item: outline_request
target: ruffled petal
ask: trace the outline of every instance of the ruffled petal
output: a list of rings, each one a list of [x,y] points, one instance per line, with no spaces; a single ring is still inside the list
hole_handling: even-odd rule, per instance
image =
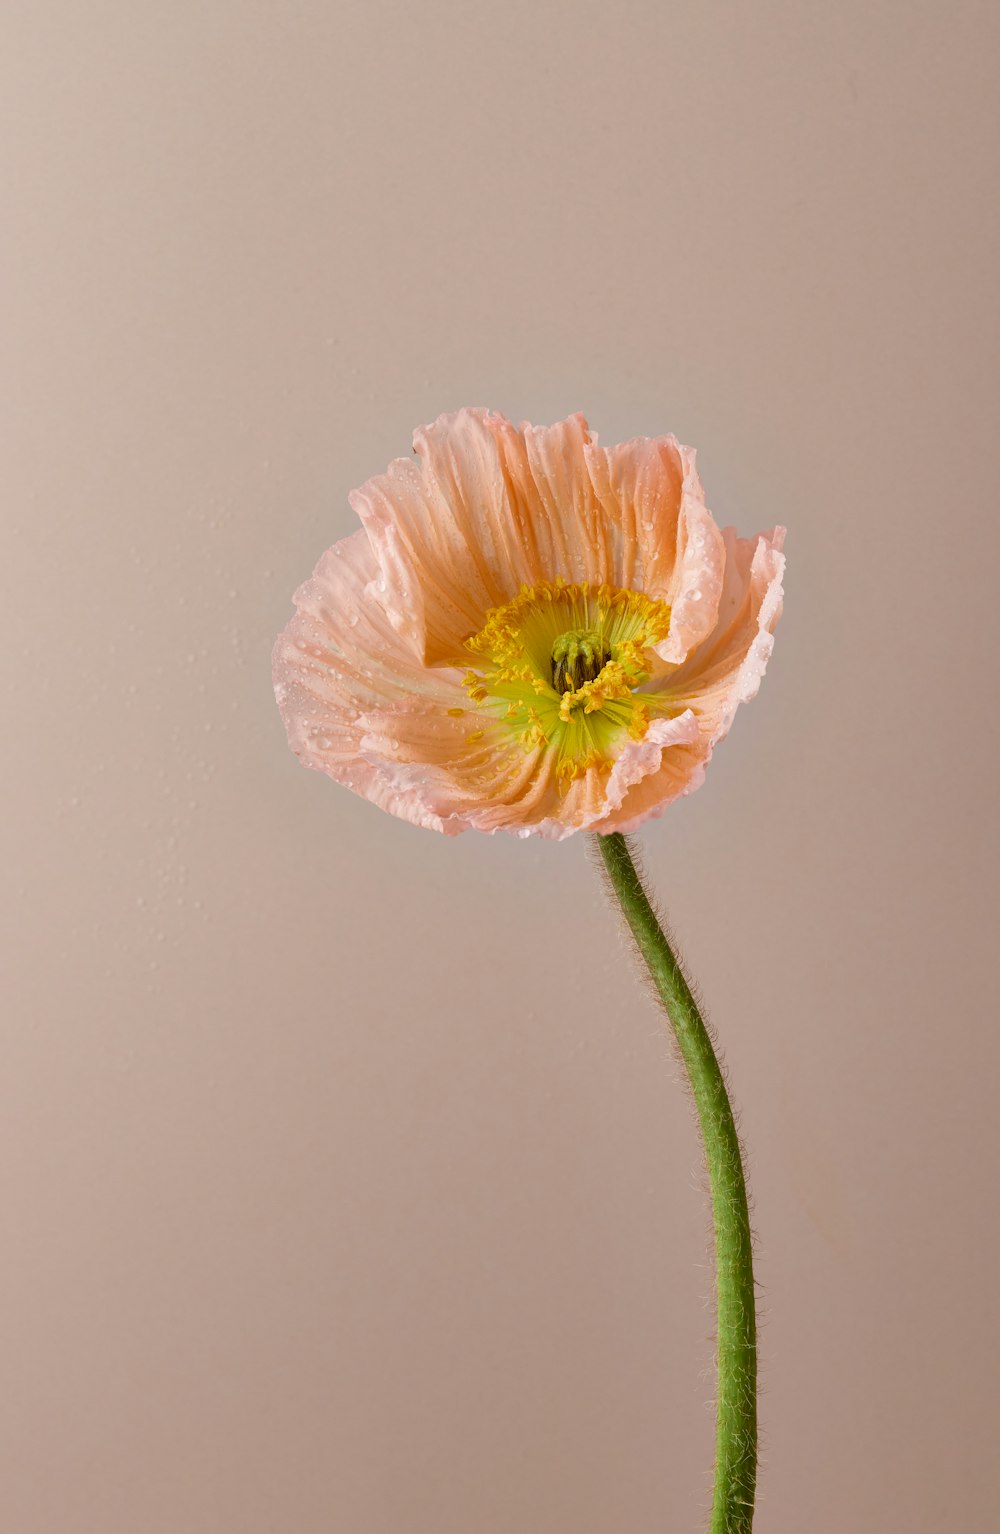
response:
[[[467,702],[458,671],[425,669],[406,646],[371,589],[379,568],[364,530],[336,544],[323,555],[312,577],[295,592],[295,614],[275,644],[272,663],[275,693],[293,751],[305,765],[321,771],[390,812],[429,828],[443,829],[437,817],[427,811],[416,794],[405,792],[384,776],[361,752],[365,712],[418,698],[448,719],[447,709]]]
[[[774,644],[774,629],[782,611],[784,559],[782,551],[785,529],[780,527],[755,539],[739,538],[732,528],[725,529],[726,565],[717,626],[712,634],[670,679],[670,697],[675,706],[692,708],[699,718],[700,727],[713,746],[728,732],[739,703],[750,701],[757,693]]]
[[[601,834],[632,829],[659,806],[699,786],[704,776],[704,765],[710,752],[703,738],[697,718],[690,709],[674,718],[653,720],[641,741],[629,742],[617,759],[606,787],[604,813],[589,828]]]
[[[518,831],[544,817],[548,805],[557,803],[554,755],[541,747],[527,753],[511,733],[490,720],[485,723],[472,711],[460,717],[442,714],[438,708],[418,703],[374,712],[365,717],[361,748],[368,762],[396,791],[419,800],[425,814],[434,818],[446,833],[455,834],[466,829]]]
[[[618,552],[615,583],[663,600],[672,608],[669,635],[655,648],[663,661],[678,665],[695,645],[711,633],[717,618],[725,554],[721,534],[707,509],[692,450],[667,437],[640,438],[604,450],[595,444],[587,447],[587,461],[598,498],[615,530]]]
[[[729,731],[737,706],[755,696],[773,646],[773,631],[781,612],[784,557],[781,551],[785,529],[779,528],[757,539],[740,539],[731,528],[724,531],[725,565],[716,629],[671,677],[669,695],[672,706],[685,712],[670,721],[654,721],[638,749],[647,763],[646,746],[654,747],[683,719],[695,722],[695,733],[681,744],[668,740],[660,764],[630,785],[615,805],[616,792],[609,792],[610,814],[592,829],[603,834],[633,831],[647,819],[657,817],[675,799],[700,787],[715,745]],[[617,782],[624,783],[631,774],[626,749],[616,766]]]
[[[620,809],[625,797],[634,786],[660,769],[665,751],[680,746],[694,746],[699,743],[700,735],[697,719],[691,710],[686,710],[675,718],[653,720],[641,740],[628,742],[616,759],[605,790],[605,814],[612,814]]]
[[[620,536],[601,504],[589,470],[588,451],[594,443],[585,418],[579,413],[550,427],[535,427],[522,422],[520,432],[528,478],[524,480],[525,497],[535,505],[534,526],[540,557],[541,579],[553,579],[561,575],[569,583],[620,584]]]
[[[639,828],[646,820],[659,817],[672,801],[697,790],[703,783],[711,750],[701,741],[695,744],[680,744],[664,751],[658,768],[629,788],[620,805],[601,820],[588,827],[597,834],[621,833],[628,834]]]
[[[421,461],[398,460],[351,495],[351,503],[368,531],[380,563],[380,596],[393,624],[426,664],[461,663],[463,642],[480,628],[487,612],[509,601],[523,587],[557,579],[600,583],[613,579],[616,567],[614,535],[598,502],[584,454],[591,437],[584,417],[577,415],[550,428],[516,427],[499,414],[466,408],[414,433],[414,448]]]
[[[660,745],[630,742],[612,769],[591,767],[567,787],[558,783],[556,752],[541,746],[528,752],[501,726],[470,711],[464,718],[443,717],[433,706],[417,702],[375,712],[365,717],[361,750],[383,781],[399,793],[418,799],[425,813],[450,835],[469,828],[488,833],[503,831],[558,840],[607,820],[610,799],[617,804],[629,784],[658,767],[666,746],[698,739],[697,724],[691,714],[680,720],[653,724]]]

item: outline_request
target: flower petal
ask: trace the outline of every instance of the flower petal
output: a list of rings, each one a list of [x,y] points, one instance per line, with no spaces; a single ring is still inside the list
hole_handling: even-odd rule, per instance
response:
[[[510,733],[489,720],[484,730],[481,718],[471,711],[461,718],[445,715],[432,704],[416,704],[375,711],[365,717],[361,748],[367,761],[395,791],[417,798],[425,814],[434,818],[449,835],[470,828],[492,832],[500,829],[519,830],[544,815],[544,807],[557,802],[554,755],[539,747],[528,753]]]
[[[780,528],[757,539],[739,539],[731,528],[725,531],[726,562],[717,629],[671,678],[670,695],[674,707],[686,709],[681,718],[696,720],[697,738],[663,752],[660,766],[630,786],[605,821],[590,828],[604,834],[612,831],[631,832],[647,819],[657,817],[675,799],[700,787],[715,745],[729,731],[737,706],[755,696],[773,645],[773,630],[781,611],[784,557],[781,551],[784,529]],[[654,720],[640,748],[661,738],[662,723]],[[632,774],[624,753],[618,779],[623,782]]]
[[[695,715],[691,710],[686,710],[675,718],[653,720],[641,741],[629,742],[616,761],[607,785],[604,816],[589,828],[604,835],[612,831],[628,830],[669,801],[699,786],[704,776],[704,765],[709,754]]]
[[[700,736],[697,719],[691,710],[686,710],[675,718],[653,720],[641,740],[628,742],[616,760],[608,781],[605,797],[605,811],[610,814],[618,810],[630,789],[661,767],[664,751],[677,746],[693,746],[699,744]]]
[[[428,813],[415,794],[402,792],[374,768],[361,752],[364,710],[396,705],[415,696],[432,703],[445,719],[448,708],[466,703],[460,673],[450,670],[427,671],[408,649],[392,625],[384,608],[372,598],[372,586],[379,569],[364,530],[336,544],[322,556],[312,577],[295,592],[296,612],[273,648],[273,675],[275,692],[292,749],[304,764],[323,772],[391,813],[435,829],[443,829],[435,817]]]
[[[486,722],[473,710],[462,719],[442,716],[433,704],[414,703],[374,712],[365,718],[361,750],[383,780],[398,792],[418,798],[425,813],[451,834],[468,828],[491,833],[501,830],[524,836],[537,835],[560,840],[607,817],[607,769],[590,768],[567,787],[558,784],[556,752],[540,746],[527,753],[518,741],[494,721]],[[678,738],[689,738],[687,724],[680,727]],[[634,768],[637,776],[653,766]]]
[[[509,601],[523,587],[558,578],[599,583],[614,578],[614,536],[598,503],[584,454],[591,437],[585,419],[579,415],[550,428],[515,427],[500,414],[466,408],[414,433],[414,446],[421,463],[399,460],[351,495],[351,503],[368,531],[379,559],[383,601],[394,624],[426,664],[461,663],[463,642],[481,627],[486,612]]]
[[[698,789],[703,782],[710,753],[702,743],[695,745],[682,744],[664,752],[658,770],[651,772],[628,790],[619,807],[588,829],[599,834],[619,833],[629,834],[650,818],[658,818],[673,801]]]
[[[523,422],[519,428],[529,480],[524,481],[525,501],[534,505],[533,527],[540,558],[541,579],[563,577],[568,583],[616,584],[620,565],[620,537],[601,504],[589,470],[588,451],[593,444],[586,420],[580,413],[552,426],[539,428]],[[511,478],[514,483],[514,463],[511,459]]]
[[[677,664],[712,630],[716,622],[725,555],[721,534],[707,509],[696,468],[694,450],[681,445],[672,437],[640,438],[604,450],[595,444],[587,448],[587,460],[599,500],[615,527],[620,550],[615,583],[663,600],[671,607],[671,631],[655,650],[664,661]]]
[[[782,610],[784,559],[782,549],[785,529],[780,527],[755,539],[739,538],[731,527],[725,530],[726,566],[718,623],[714,632],[670,679],[670,696],[676,706],[689,706],[698,714],[702,730],[714,745],[729,731],[738,704],[749,701],[757,694],[774,642],[773,632]]]

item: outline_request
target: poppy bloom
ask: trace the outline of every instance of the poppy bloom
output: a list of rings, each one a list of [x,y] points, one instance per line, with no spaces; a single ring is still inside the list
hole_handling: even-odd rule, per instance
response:
[[[738,704],[755,696],[771,650],[782,597],[782,528],[749,540],[718,528],[706,507],[692,451],[669,436],[601,447],[580,414],[551,427],[515,426],[497,413],[466,408],[414,433],[417,460],[399,459],[350,496],[363,528],[330,548],[294,597],[296,612],[274,647],[274,686],[292,748],[303,762],[406,820],[453,835],[468,828],[561,838],[577,831],[628,832],[701,784],[714,746],[728,731]]]

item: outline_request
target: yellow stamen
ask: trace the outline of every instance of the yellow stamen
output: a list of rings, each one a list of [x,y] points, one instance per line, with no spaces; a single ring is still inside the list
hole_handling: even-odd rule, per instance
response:
[[[669,632],[670,611],[666,604],[641,592],[558,579],[522,589],[510,602],[489,612],[482,628],[465,643],[473,663],[463,679],[470,705],[481,709],[507,729],[526,751],[548,748],[558,751],[556,777],[562,792],[596,765],[610,766],[624,738],[642,739],[650,721],[650,698],[635,691],[650,679],[651,651]],[[477,731],[468,740],[483,738]]]

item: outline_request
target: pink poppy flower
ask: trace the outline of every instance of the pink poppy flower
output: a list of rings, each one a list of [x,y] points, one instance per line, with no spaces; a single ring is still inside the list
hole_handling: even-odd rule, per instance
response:
[[[705,505],[692,451],[669,436],[601,447],[580,414],[551,427],[515,426],[498,413],[466,408],[414,433],[416,461],[400,458],[350,496],[363,528],[330,548],[295,597],[296,613],[274,646],[273,682],[292,748],[302,761],[405,820],[452,835],[468,828],[561,838],[577,831],[628,832],[701,784],[714,747],[728,731],[738,704],[755,696],[769,656],[782,599],[782,528],[749,540],[718,528]]]

